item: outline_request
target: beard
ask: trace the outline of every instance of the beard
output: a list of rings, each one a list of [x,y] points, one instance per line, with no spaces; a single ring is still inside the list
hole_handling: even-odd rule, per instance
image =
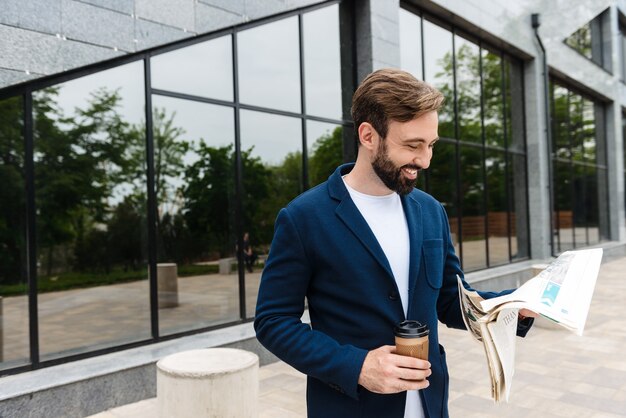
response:
[[[377,154],[372,163],[374,171],[387,188],[398,193],[400,195],[407,195],[414,189],[417,183],[418,177],[414,180],[406,178],[401,170],[404,168],[410,168],[420,170],[421,168],[413,164],[408,164],[398,168],[389,158],[385,141],[381,139]]]

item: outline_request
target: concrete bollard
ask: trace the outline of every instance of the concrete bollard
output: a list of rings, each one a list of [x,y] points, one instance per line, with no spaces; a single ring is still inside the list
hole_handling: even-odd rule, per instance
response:
[[[160,418],[209,418],[258,418],[258,408],[259,384],[258,380],[259,360],[257,355],[243,350],[227,348],[212,348],[186,351],[165,357],[157,363],[157,404]]]
[[[234,272],[233,268],[236,264],[236,259],[233,257],[226,257],[228,258],[223,258],[219,259],[218,266],[219,264],[219,274],[228,275],[233,273]]]
[[[158,300],[158,308],[170,308],[179,306],[178,295],[178,288],[177,265],[176,263],[159,263],[157,266],[157,278]]]

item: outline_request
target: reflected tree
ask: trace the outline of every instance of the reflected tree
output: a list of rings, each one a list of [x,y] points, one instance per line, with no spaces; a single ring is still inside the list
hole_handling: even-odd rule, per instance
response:
[[[309,180],[311,187],[321,183],[327,180],[328,176],[333,173],[336,168],[343,163],[342,151],[343,153],[342,138],[343,127],[339,126],[330,133],[324,135],[317,139],[312,148],[312,154],[309,159]]]
[[[121,97],[119,92],[100,89],[92,93],[85,109],[76,108],[72,117],[65,116],[57,104],[58,88],[50,88],[34,94],[33,101],[35,125],[35,184],[38,214],[38,243],[45,256],[45,275],[50,276],[55,272],[55,266],[62,271],[66,266],[71,264],[80,271],[101,269],[108,273],[116,259],[110,250],[118,244],[111,241],[109,222],[118,219],[115,211],[129,207],[115,208],[116,199],[120,199],[115,189],[127,180],[135,181],[136,174],[143,165],[143,155],[137,151],[143,146],[143,136],[141,128],[127,123],[120,114]]]
[[[24,254],[25,242],[25,233],[24,229],[25,221],[24,157],[23,122],[22,102],[19,97],[0,101],[0,185],[0,247],[0,284],[12,284],[19,283],[25,275],[23,271],[25,264]]]
[[[210,147],[201,141],[195,151],[199,157],[197,161],[185,169],[185,185],[182,190],[184,200],[182,217],[178,222],[183,222],[189,232],[183,232],[186,239],[181,240],[181,248],[176,249],[177,259],[182,260],[185,254],[189,257],[195,258],[204,257],[211,258],[224,257],[233,251],[229,243],[233,242],[230,225],[234,225],[234,211],[233,198],[235,189],[234,178],[234,150],[232,145],[221,147]],[[180,224],[178,230],[182,232],[183,224]]]

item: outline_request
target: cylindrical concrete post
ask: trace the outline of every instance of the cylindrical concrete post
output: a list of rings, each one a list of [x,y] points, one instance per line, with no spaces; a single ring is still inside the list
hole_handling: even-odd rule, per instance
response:
[[[189,417],[200,418],[241,418],[258,417],[258,378],[259,360],[257,355],[243,350],[227,348],[213,348],[186,351],[168,356],[157,363],[157,404],[160,418],[185,418]]]
[[[157,278],[158,300],[158,308],[166,308],[177,307],[179,303],[178,298],[177,263],[159,263],[157,266]]]

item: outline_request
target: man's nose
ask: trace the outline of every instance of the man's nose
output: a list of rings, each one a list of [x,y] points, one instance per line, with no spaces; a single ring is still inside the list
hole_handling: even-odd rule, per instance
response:
[[[432,156],[432,152],[429,150],[421,152],[413,159],[414,164],[415,164],[423,169],[427,169],[429,167]]]

